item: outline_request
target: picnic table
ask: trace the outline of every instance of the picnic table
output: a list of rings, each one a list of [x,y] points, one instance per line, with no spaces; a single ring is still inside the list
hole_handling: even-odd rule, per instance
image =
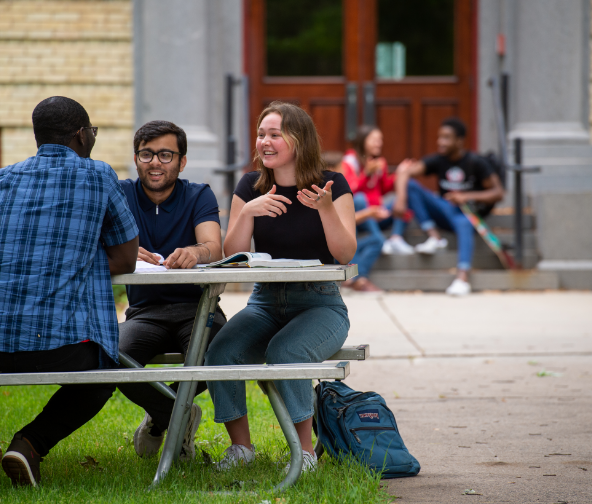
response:
[[[200,299],[184,364],[185,367],[203,366],[204,357],[215,313],[218,296],[223,293],[226,283],[273,282],[303,282],[344,281],[357,275],[357,265],[328,265],[303,268],[208,268],[142,272],[113,276],[111,284],[138,285],[161,284],[196,284],[202,287],[203,293]],[[263,373],[262,366],[223,366],[234,369],[221,371],[217,377],[210,374],[217,368],[203,368],[204,380],[258,380],[261,387],[268,397],[290,449],[291,462],[289,471],[285,478],[275,489],[282,489],[296,483],[301,473],[303,460],[299,439],[286,407],[272,380],[283,379],[344,379],[349,373],[349,362],[341,362],[337,364],[308,364],[265,366],[268,370]],[[167,435],[153,484],[158,486],[179,454],[199,378],[194,374],[193,381],[182,381],[179,385]],[[173,392],[161,383],[160,390],[167,395]],[[125,365],[134,366],[129,360]]]
[[[174,406],[158,468],[152,486],[158,485],[166,475],[174,460],[178,458],[198,381],[256,380],[267,395],[290,449],[290,468],[284,480],[273,489],[280,490],[293,485],[298,479],[302,471],[303,457],[299,439],[286,407],[274,384],[273,380],[318,379],[343,379],[349,375],[349,362],[302,364],[223,366],[204,367],[203,362],[218,297],[224,290],[226,283],[245,282],[301,282],[344,281],[357,275],[357,265],[330,265],[305,268],[251,268],[171,270],[144,272],[113,276],[111,284],[139,285],[162,284],[196,284],[202,286],[203,292],[198,305],[190,341],[182,368],[145,369],[124,354],[119,353],[122,364],[135,369],[97,370],[70,372],[0,373],[0,386],[57,384],[122,383],[148,382],[163,393],[175,400]],[[343,347],[331,360],[346,358],[361,360],[368,356],[367,344],[356,347]],[[165,362],[178,362],[179,355],[166,353],[163,357]],[[166,385],[165,381],[180,381],[176,394]]]

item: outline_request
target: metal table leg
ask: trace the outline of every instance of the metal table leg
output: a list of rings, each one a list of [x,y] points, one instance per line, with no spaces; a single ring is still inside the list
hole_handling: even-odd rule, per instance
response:
[[[284,402],[279,393],[273,381],[258,381],[259,385],[268,397],[274,412],[278,420],[290,449],[290,468],[284,480],[274,487],[273,491],[278,490],[282,491],[295,484],[301,475],[303,463],[303,454],[301,444],[295,428]]]
[[[155,487],[164,479],[174,460],[178,458],[198,382],[182,382],[179,386],[166,438],[158,468],[151,487]],[[215,313],[217,298],[224,290],[224,284],[206,285],[200,299],[185,361],[185,366],[191,366],[202,365]]]

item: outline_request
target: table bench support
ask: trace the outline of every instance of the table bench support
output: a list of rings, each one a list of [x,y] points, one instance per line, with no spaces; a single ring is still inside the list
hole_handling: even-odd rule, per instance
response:
[[[284,480],[274,487],[274,491],[282,491],[296,483],[300,476],[302,471],[303,461],[303,453],[299,437],[285,404],[273,381],[258,381],[258,384],[267,396],[270,402],[288,444],[290,451],[290,468]]]
[[[177,394],[158,468],[151,487],[155,487],[164,479],[172,464],[179,456],[184,436],[197,386],[197,382],[181,382],[178,387]],[[213,286],[208,285],[204,289],[200,299],[185,361],[185,366],[203,365],[203,361],[215,313],[218,294],[216,289],[217,285]],[[214,286],[214,292],[211,291]]]

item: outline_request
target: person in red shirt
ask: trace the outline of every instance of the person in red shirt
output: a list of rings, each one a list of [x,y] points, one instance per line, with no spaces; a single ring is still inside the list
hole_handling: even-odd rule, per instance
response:
[[[383,135],[379,128],[367,125],[363,125],[358,128],[356,137],[353,143],[354,148],[347,151],[342,161],[342,171],[354,194],[354,202],[356,212],[372,207],[384,207],[387,217],[380,220],[368,219],[362,225],[358,225],[358,231],[382,237],[382,231],[391,227],[391,236],[385,240],[382,246],[382,254],[412,255],[415,249],[404,240],[403,235],[407,223],[411,217],[410,211],[402,218],[397,218],[393,216],[394,199],[385,204],[383,196],[395,191],[396,174],[388,172],[387,160],[381,156],[383,145]]]

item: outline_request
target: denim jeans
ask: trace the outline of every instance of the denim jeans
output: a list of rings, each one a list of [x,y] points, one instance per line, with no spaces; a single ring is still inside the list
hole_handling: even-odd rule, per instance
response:
[[[471,269],[474,246],[474,228],[460,208],[426,189],[414,180],[409,180],[408,189],[408,206],[414,213],[422,229],[426,231],[437,226],[443,229],[452,231],[456,234],[458,243],[458,254],[457,269],[466,271]]]
[[[315,363],[324,361],[338,351],[346,340],[350,324],[346,307],[334,282],[316,282],[312,283],[256,283],[246,307],[229,320],[212,342],[205,356],[205,366],[257,364]],[[225,381],[213,382],[208,381],[207,385],[215,407],[215,422],[222,423],[235,420],[247,414],[245,387],[244,381]],[[312,417],[314,412],[312,380],[281,380],[274,382],[295,424]]]
[[[392,226],[392,234],[401,235],[405,232],[406,223],[400,219],[393,219],[392,216],[379,222],[373,219],[369,219],[357,226],[357,234],[365,233],[365,236],[358,238],[356,253],[351,263],[358,264],[358,272],[360,277],[368,277],[371,269],[373,265],[380,255],[384,241],[382,230],[386,229]],[[355,212],[368,208],[367,196],[363,193],[356,193],[354,197]],[[394,201],[385,206],[387,209],[392,211]]]

